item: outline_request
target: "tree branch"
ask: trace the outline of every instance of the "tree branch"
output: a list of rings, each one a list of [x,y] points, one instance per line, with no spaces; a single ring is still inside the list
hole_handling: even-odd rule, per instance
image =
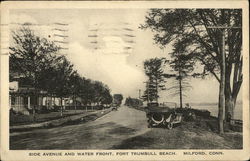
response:
[[[203,41],[203,37],[202,39],[200,35],[199,35],[197,30],[193,23],[189,20],[188,21],[193,28],[195,32],[197,37],[199,40],[202,45],[203,43],[203,45],[207,50],[208,54],[212,56],[217,63],[219,64],[219,62],[217,58],[215,58],[217,57],[212,54],[210,49],[208,49],[212,47],[209,47],[207,43]]]

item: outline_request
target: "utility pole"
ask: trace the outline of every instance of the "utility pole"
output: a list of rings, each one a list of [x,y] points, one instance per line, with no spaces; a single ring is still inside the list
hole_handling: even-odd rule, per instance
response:
[[[149,103],[149,82],[147,82],[147,103]]]
[[[220,84],[219,101],[219,111],[218,115],[219,123],[219,133],[224,133],[224,127],[225,109],[225,81],[226,65],[225,44],[225,30],[228,29],[241,29],[241,27],[237,27],[223,26],[210,26],[206,28],[215,29],[221,29],[221,35],[222,33],[221,42],[221,62],[220,66],[221,70],[220,75]]]
[[[142,83],[146,83],[146,84],[147,88],[146,86],[147,94],[147,103],[149,103],[149,81],[145,82]]]
[[[139,91],[139,99],[141,99],[141,89],[137,90]]]

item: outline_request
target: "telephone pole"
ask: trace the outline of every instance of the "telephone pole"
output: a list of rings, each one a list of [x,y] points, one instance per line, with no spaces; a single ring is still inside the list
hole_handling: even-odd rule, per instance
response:
[[[149,103],[149,81],[144,82],[142,83],[146,83],[146,84],[147,88],[146,86],[147,94],[147,103]]]

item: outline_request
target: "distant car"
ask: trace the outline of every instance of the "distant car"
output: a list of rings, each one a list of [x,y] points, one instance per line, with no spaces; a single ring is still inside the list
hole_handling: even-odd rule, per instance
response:
[[[118,104],[114,103],[112,103],[111,106],[111,110],[113,111],[118,110]]]

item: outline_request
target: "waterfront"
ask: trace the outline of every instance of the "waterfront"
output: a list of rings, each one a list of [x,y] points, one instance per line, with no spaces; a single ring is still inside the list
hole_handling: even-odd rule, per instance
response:
[[[211,112],[211,115],[217,117],[218,113],[218,105],[214,104],[209,105],[207,104],[192,105],[191,103],[191,107],[195,109],[207,110]],[[242,120],[243,118],[243,112],[242,114],[243,104],[241,103],[237,103],[235,109],[234,119],[238,119]]]

